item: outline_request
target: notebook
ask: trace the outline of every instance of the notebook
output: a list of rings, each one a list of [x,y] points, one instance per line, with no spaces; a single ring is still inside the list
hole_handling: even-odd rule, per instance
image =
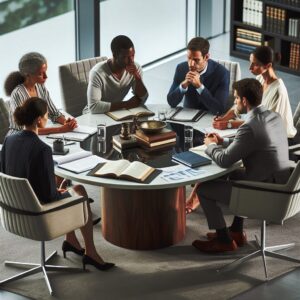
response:
[[[186,152],[177,153],[172,155],[172,159],[177,162],[181,163],[190,167],[190,168],[194,168],[209,164],[211,164],[212,160],[190,151],[184,151]]]

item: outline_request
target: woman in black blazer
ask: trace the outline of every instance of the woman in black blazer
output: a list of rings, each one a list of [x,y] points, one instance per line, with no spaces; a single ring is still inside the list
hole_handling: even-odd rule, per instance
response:
[[[21,106],[17,107],[14,113],[14,118],[18,125],[24,126],[24,130],[10,136],[5,139],[1,153],[1,171],[6,174],[17,177],[27,178],[41,203],[47,203],[69,197],[74,193],[88,198],[85,188],[81,185],[75,185],[69,190],[57,190],[55,182],[54,165],[52,155],[52,149],[38,138],[38,128],[45,128],[48,118],[47,102],[37,97],[33,97],[26,100]],[[100,270],[107,270],[115,265],[112,263],[106,263],[96,251],[93,238],[93,233],[92,214],[88,203],[89,216],[87,224],[81,228],[86,248],[82,248],[76,236],[74,231],[67,234],[62,246],[64,257],[66,252],[71,251],[82,256],[83,268],[87,264],[93,265]]]

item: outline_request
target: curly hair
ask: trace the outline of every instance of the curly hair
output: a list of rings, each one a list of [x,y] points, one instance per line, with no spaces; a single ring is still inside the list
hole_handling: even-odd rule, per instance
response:
[[[9,74],[6,79],[4,85],[4,89],[6,93],[7,96],[10,96],[12,92],[17,85],[22,84],[25,80],[26,76],[35,74],[43,64],[46,64],[47,62],[46,58],[41,54],[36,52],[29,52],[21,57],[18,67],[19,67],[19,71],[15,71]]]

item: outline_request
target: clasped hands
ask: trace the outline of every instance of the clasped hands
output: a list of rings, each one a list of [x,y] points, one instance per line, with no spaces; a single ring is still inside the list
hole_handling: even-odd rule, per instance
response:
[[[195,71],[189,71],[186,75],[184,80],[181,85],[182,85],[183,88],[186,88],[191,84],[197,89],[201,87],[202,83],[201,84],[199,73]]]
[[[216,143],[218,145],[222,145],[224,140],[219,134],[215,133],[208,133],[210,134],[206,134],[204,140],[204,144],[207,146],[212,143]]]
[[[66,118],[62,127],[67,131],[71,131],[75,129],[77,126],[78,128],[77,120],[74,118],[67,118],[67,120]]]

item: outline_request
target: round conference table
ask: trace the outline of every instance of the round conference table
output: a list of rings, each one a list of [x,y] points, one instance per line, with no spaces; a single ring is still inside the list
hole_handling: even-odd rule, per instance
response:
[[[56,175],[79,182],[101,187],[102,233],[105,239],[115,245],[129,249],[144,250],[156,249],[173,245],[182,240],[185,236],[186,224],[185,201],[185,186],[198,182],[208,181],[222,176],[237,168],[237,164],[227,169],[221,168],[214,163],[201,167],[204,171],[196,175],[170,182],[166,181],[159,175],[149,184],[123,180],[91,176],[87,175],[88,172],[78,174],[56,167],[55,171]],[[107,159],[116,159],[124,157],[111,147],[111,136],[120,132],[120,123],[103,114],[86,114],[77,118],[79,125],[97,126],[100,122],[106,122],[107,128],[107,150],[101,154],[97,150],[97,135],[93,136],[89,139],[70,147],[70,153],[83,149],[90,150]],[[148,164],[161,169],[163,173],[171,169],[181,168],[170,160],[170,150],[161,150],[152,155],[145,156],[143,151],[137,155],[140,150],[136,148],[130,152],[140,157]],[[212,115],[206,115],[197,122],[188,124],[194,127],[194,136],[200,145],[203,138],[197,129],[210,126],[212,119]],[[172,129],[183,130],[183,124],[170,123]],[[179,152],[184,150],[178,143],[172,151]],[[158,110],[157,105],[153,108],[148,106],[153,111]]]

